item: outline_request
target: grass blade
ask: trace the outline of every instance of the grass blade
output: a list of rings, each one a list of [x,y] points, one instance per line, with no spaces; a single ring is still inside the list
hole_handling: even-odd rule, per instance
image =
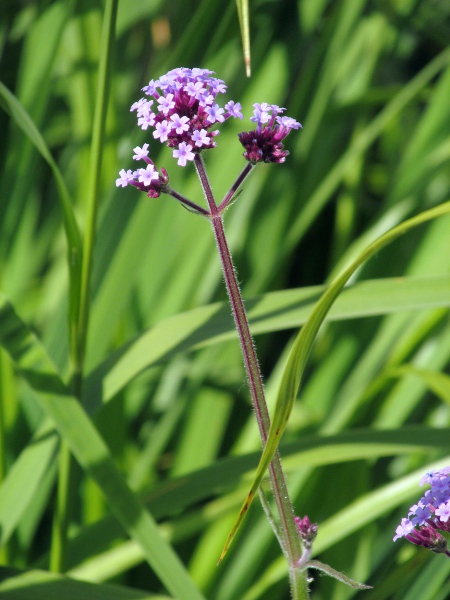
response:
[[[87,600],[170,600],[168,596],[154,595],[146,592],[113,585],[101,585],[78,581],[50,572],[34,570],[22,572],[12,569],[0,568],[0,595],[5,600],[59,600],[63,598],[67,600],[76,600],[80,598]]]
[[[249,4],[248,0],[236,0],[238,16],[240,25],[243,49],[244,56],[244,60],[247,78],[251,76],[251,61],[250,42],[249,19]]]
[[[388,244],[411,229],[430,220],[446,214],[450,212],[450,201],[432,209],[426,211],[390,230],[373,243],[339,276],[330,285],[319,301],[305,325],[300,332],[295,341],[286,365],[278,392],[276,406],[267,441],[256,474],[238,517],[229,534],[220,558],[219,562],[223,559],[257,492],[268,467],[278,447],[279,442],[284,432],[300,385],[302,375],[311,349],[319,329],[331,307],[341,292],[344,286],[354,272],[366,261]]]
[[[75,343],[79,308],[79,301],[82,255],[82,245],[80,232],[76,221],[71,198],[64,179],[52,155],[39,131],[25,109],[13,94],[0,82],[0,100],[2,105],[17,125],[27,136],[50,167],[54,175],[58,190],[68,248],[69,283],[70,287],[69,296],[71,300],[69,308],[69,322],[72,343]]]
[[[12,306],[4,297],[0,295],[0,342],[13,361],[15,366],[24,379],[37,393],[37,397],[42,408],[54,422],[60,434],[80,464],[104,492],[113,512],[129,535],[139,543],[143,549],[147,560],[170,592],[182,600],[204,600],[202,596],[193,583],[179,559],[172,549],[162,538],[155,522],[148,512],[144,509],[136,495],[130,490],[112,458],[108,448],[79,402],[71,395],[46,357],[45,351],[36,337],[20,319]],[[41,369],[44,361],[46,370]]]
[[[172,316],[162,321],[113,353],[87,377],[85,392],[86,401],[98,404],[109,400],[145,369],[169,359],[178,352],[201,347],[233,338],[236,334],[228,307],[225,303],[217,303]],[[344,289],[325,319],[338,320],[450,305],[450,277],[416,278],[410,277],[361,282]],[[250,323],[253,334],[264,333],[297,327],[306,322],[320,296],[326,290],[323,286],[269,293],[259,297],[245,300]]]

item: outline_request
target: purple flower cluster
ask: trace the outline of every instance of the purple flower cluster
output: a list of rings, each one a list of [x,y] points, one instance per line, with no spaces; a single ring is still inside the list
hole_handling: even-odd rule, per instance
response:
[[[173,155],[181,166],[185,166],[187,161],[193,161],[195,153],[215,147],[214,137],[219,134],[219,130],[209,131],[218,123],[222,123],[230,117],[243,119],[240,104],[230,101],[222,108],[215,102],[217,94],[225,92],[227,88],[223,81],[212,76],[213,72],[206,69],[176,68],[155,81],[151,80],[143,90],[152,100],[142,98],[131,106],[131,111],[137,111],[138,125],[145,131],[150,127],[154,128],[153,137],[174,150]]]
[[[289,117],[285,116],[277,116],[286,110],[276,105],[261,104],[255,103],[253,115],[250,120],[256,123],[256,129],[252,131],[240,133],[238,137],[245,149],[244,158],[252,163],[262,162],[271,163],[281,163],[285,161],[289,152],[285,150],[281,141],[289,134],[292,129],[297,129],[301,128],[301,124]]]
[[[122,169],[119,174],[120,176],[116,181],[116,186],[126,187],[127,185],[131,185],[142,191],[146,192],[148,196],[154,198],[159,197],[162,192],[167,188],[169,180],[167,172],[163,167],[158,173],[153,162],[148,158],[149,146],[146,142],[142,147],[134,147],[134,152],[133,159],[138,160],[142,160],[147,164],[146,168],[141,168],[134,171]]]
[[[143,89],[147,98],[142,98],[131,106],[131,111],[136,111],[139,125],[145,132],[150,126],[153,130],[153,137],[173,149],[173,157],[177,159],[178,165],[185,166],[204,150],[216,147],[215,137],[220,133],[214,127],[230,118],[243,118],[240,103],[232,101],[227,102],[223,109],[216,101],[217,94],[225,92],[227,88],[223,81],[212,76],[213,72],[206,69],[177,68],[170,71],[155,81],[151,80]],[[258,162],[283,163],[288,153],[284,148],[281,142],[291,130],[301,128],[300,123],[286,116],[278,116],[286,109],[264,103],[254,105],[254,113],[251,119],[257,126],[253,131],[240,133],[238,138],[245,149],[244,157],[253,165]],[[115,185],[124,187],[131,185],[153,197],[157,197],[163,192],[170,193],[167,173],[163,168],[159,173],[148,156],[148,143],[134,149],[134,160],[144,160],[146,167],[135,170],[121,170]]]
[[[222,80],[212,77],[213,72],[206,69],[176,68],[155,81],[151,80],[142,90],[153,99],[142,98],[131,106],[131,111],[136,111],[139,125],[145,132],[149,127],[154,128],[153,137],[173,149],[173,156],[178,159],[178,165],[185,167],[188,161],[193,161],[196,153],[216,146],[215,138],[219,133],[218,129],[211,132],[211,128],[231,117],[242,119],[241,105],[230,100],[223,109],[215,102],[216,96],[226,91],[226,86]],[[116,181],[117,186],[133,185],[153,197],[158,197],[168,183],[167,173],[159,174],[148,157],[148,144],[144,144],[143,148],[135,148],[134,160],[144,160],[147,164],[146,168],[142,168],[135,171],[120,170],[120,177]]]
[[[393,539],[395,541],[402,537],[417,545],[420,545],[437,553],[443,553],[450,556],[447,546],[447,541],[438,531],[450,532],[450,466],[443,469],[427,472],[421,480],[419,485],[428,484],[432,487],[427,490],[419,502],[411,507],[407,518],[403,518],[396,530],[396,534]]]

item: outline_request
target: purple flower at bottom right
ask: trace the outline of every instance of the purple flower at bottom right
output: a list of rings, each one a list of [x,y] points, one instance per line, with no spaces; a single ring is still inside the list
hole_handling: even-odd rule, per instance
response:
[[[450,532],[450,466],[439,470],[428,471],[420,481],[420,485],[429,484],[430,488],[419,501],[419,502],[411,507],[407,518],[403,518],[396,531],[393,541],[403,537],[412,543],[426,548],[436,553],[443,553],[450,557],[446,538],[440,532]]]

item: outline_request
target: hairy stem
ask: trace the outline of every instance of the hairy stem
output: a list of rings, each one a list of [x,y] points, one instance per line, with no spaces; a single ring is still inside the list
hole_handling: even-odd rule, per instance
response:
[[[258,361],[234,267],[225,235],[221,213],[215,202],[201,156],[196,154],[195,163],[208,204],[211,215],[210,218],[219,252],[225,282],[240,342],[253,405],[259,429],[262,445],[266,443],[270,425],[270,420]],[[269,473],[272,490],[280,519],[280,530],[283,542],[283,549],[289,561],[291,578],[291,586],[294,598],[302,599],[308,597],[305,574],[298,571],[295,567],[301,557],[302,549],[300,538],[297,532],[292,505],[290,501],[278,451],[277,451],[269,468]],[[231,199],[234,191],[227,196]],[[251,169],[245,169],[247,175]]]
[[[220,204],[218,208],[218,212],[222,213],[231,201],[233,197],[244,180],[249,174],[254,167],[255,166],[248,162],[244,168]]]
[[[164,192],[176,199],[184,206],[189,210],[193,212],[201,214],[204,216],[209,216],[209,212],[195,203],[186,198],[182,195],[171,188],[169,188]]]

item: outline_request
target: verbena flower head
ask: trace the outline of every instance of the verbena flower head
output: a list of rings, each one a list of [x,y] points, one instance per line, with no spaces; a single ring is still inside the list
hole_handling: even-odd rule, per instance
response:
[[[173,157],[177,159],[178,165],[185,166],[203,151],[216,147],[215,139],[220,132],[215,127],[230,118],[243,118],[240,103],[231,100],[222,107],[215,101],[218,95],[225,92],[227,88],[223,81],[213,76],[213,72],[206,69],[177,68],[170,71],[155,81],[151,80],[143,89],[146,96],[131,105],[131,111],[137,113],[137,121],[142,130],[153,130],[153,138],[173,149]],[[255,105],[252,120],[256,125],[255,130],[239,133],[239,140],[245,149],[244,156],[252,165],[258,162],[275,163],[284,162],[288,153],[281,142],[292,130],[300,128],[301,124],[289,117],[280,115],[286,109],[264,103]],[[170,193],[168,174],[164,169],[157,171],[153,163],[148,157],[149,144],[145,143],[142,147],[135,147],[133,159],[143,161],[146,165],[136,170],[121,170],[115,185],[124,187],[131,185],[146,193],[151,197],[157,197],[164,192]]]
[[[256,123],[256,129],[248,132],[240,133],[238,137],[245,149],[244,158],[252,163],[262,162],[271,163],[281,163],[285,161],[289,152],[285,150],[281,141],[289,134],[292,129],[297,129],[301,128],[301,124],[289,117],[285,116],[277,116],[286,110],[276,105],[263,104],[255,103],[253,115],[250,120]]]
[[[142,98],[131,106],[131,111],[137,111],[138,125],[145,131],[149,128],[153,129],[153,137],[173,149],[173,155],[180,166],[186,166],[187,162],[194,160],[195,154],[216,146],[214,139],[219,133],[214,127],[230,118],[242,118],[241,104],[230,101],[222,108],[216,102],[217,95],[226,91],[226,87],[223,81],[212,76],[213,72],[206,69],[177,68],[168,72],[156,81],[152,80],[143,89],[146,95],[152,99]],[[132,185],[145,192],[152,197],[158,197],[168,184],[167,172],[162,169],[161,174],[157,172],[148,156],[148,143],[141,148],[135,148],[134,160],[143,160],[147,163],[144,169],[120,171],[120,176],[116,181],[116,185],[124,187]]]
[[[222,123],[231,117],[242,119],[241,107],[239,103],[229,102],[222,108],[216,101],[216,97],[227,89],[223,81],[212,76],[213,72],[206,69],[177,68],[170,71],[156,81],[151,80],[143,90],[150,99],[143,98],[133,104],[130,111],[137,111],[138,125],[143,129],[154,128],[153,137],[178,152],[173,155],[183,167],[186,160],[193,160],[194,154],[216,146],[215,137],[219,134],[219,130],[212,130],[218,123]],[[183,159],[180,163],[180,152]]]
[[[395,541],[402,537],[415,544],[420,545],[437,553],[443,553],[450,556],[445,537],[441,535],[438,531],[450,532],[450,466],[443,469],[427,472],[421,480],[419,485],[428,484],[432,486],[417,503],[411,507],[407,518],[403,518],[396,530],[396,534],[393,539]]]

